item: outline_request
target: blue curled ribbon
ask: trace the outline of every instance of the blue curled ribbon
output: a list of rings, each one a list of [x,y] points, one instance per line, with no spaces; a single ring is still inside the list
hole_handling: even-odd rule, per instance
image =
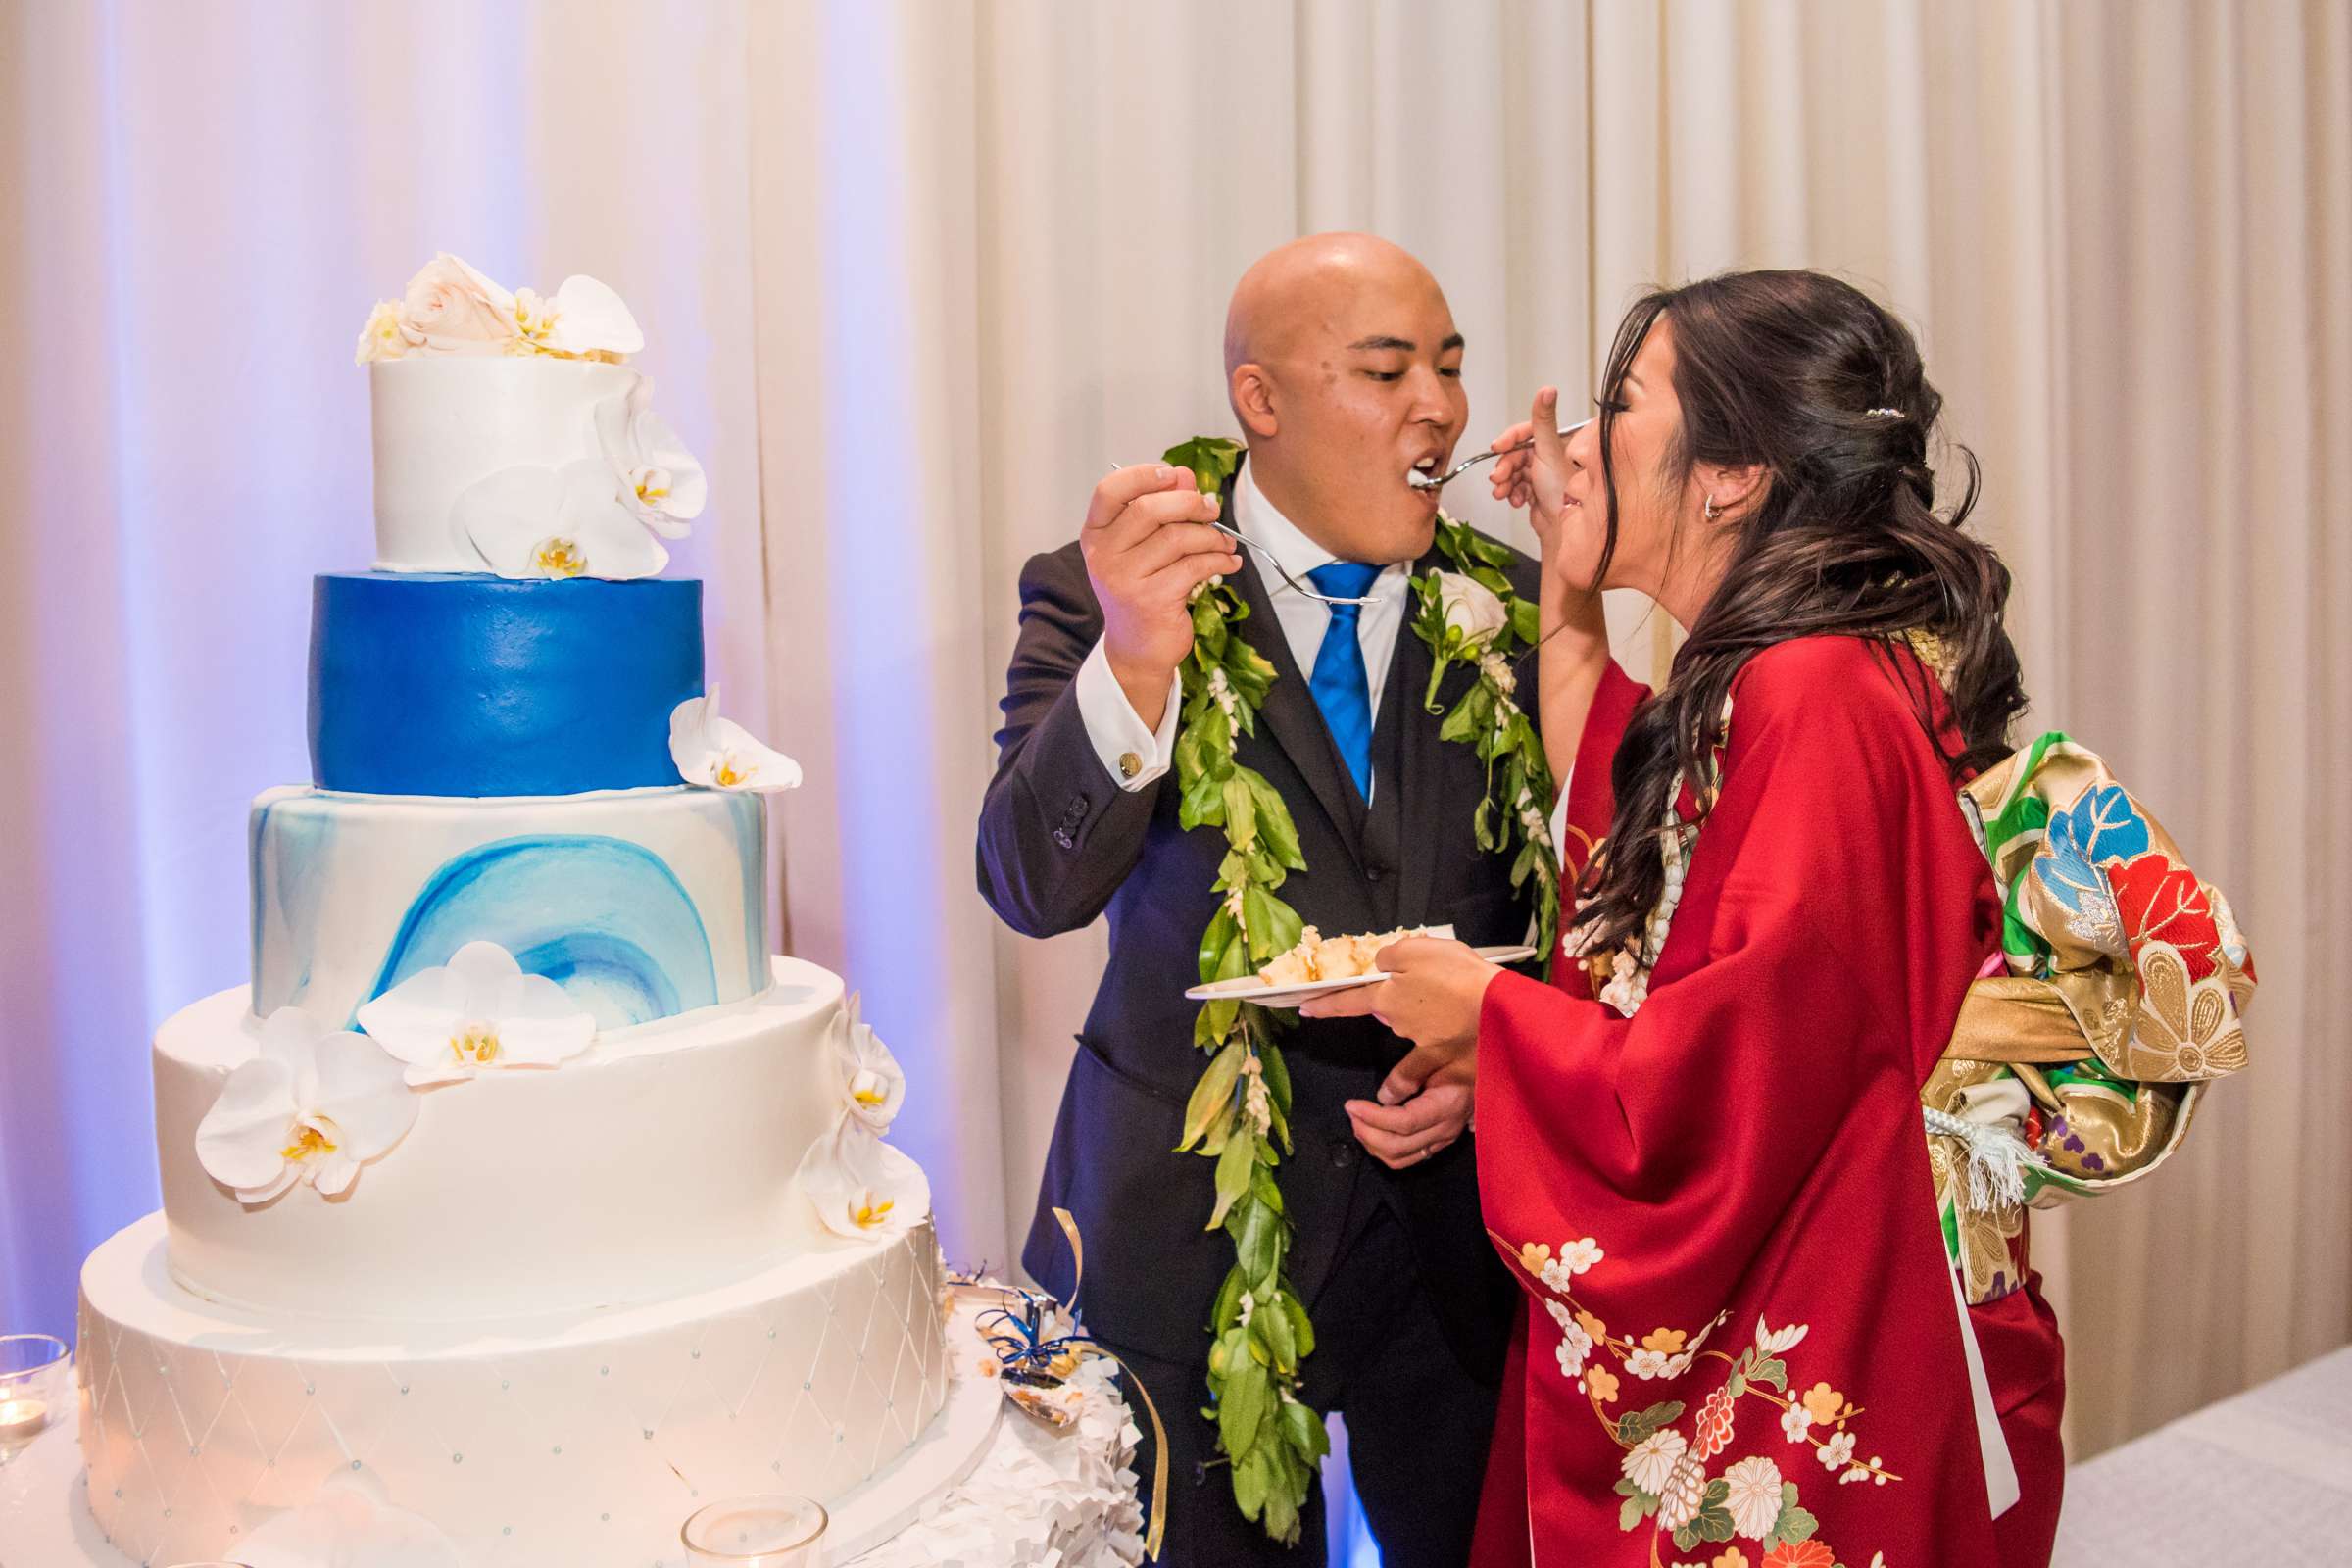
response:
[[[1051,1300],[1032,1292],[1007,1292],[1024,1309],[1019,1315],[1002,1306],[982,1313],[974,1320],[988,1344],[998,1351],[1000,1367],[1006,1378],[1030,1386],[1055,1387],[1065,1381],[1065,1374],[1054,1372],[1052,1365],[1065,1353],[1083,1353],[1078,1348],[1096,1345],[1093,1337],[1079,1333],[1044,1339],[1044,1323]]]
[[[1029,1387],[1057,1387],[1066,1382],[1066,1375],[1053,1371],[1053,1363],[1065,1354],[1075,1357],[1098,1356],[1110,1360],[1123,1373],[1127,1388],[1142,1399],[1152,1430],[1155,1449],[1152,1502],[1144,1540],[1146,1557],[1156,1562],[1164,1544],[1169,1459],[1164,1425],[1149,1391],[1115,1353],[1084,1333],[1046,1337],[1047,1314],[1056,1304],[1050,1295],[1007,1287],[995,1287],[1001,1300],[1019,1305],[1018,1313],[1004,1305],[983,1311],[973,1320],[988,1345],[997,1351],[1004,1378]],[[1056,1207],[1052,1210],[1073,1253],[1073,1282],[1069,1307],[1073,1324],[1083,1277],[1083,1247],[1076,1221],[1066,1210]]]

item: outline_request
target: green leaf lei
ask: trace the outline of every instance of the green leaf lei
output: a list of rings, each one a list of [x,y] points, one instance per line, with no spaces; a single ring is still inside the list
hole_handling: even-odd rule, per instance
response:
[[[1413,630],[1432,651],[1434,663],[1424,707],[1432,715],[1444,711],[1441,740],[1468,742],[1487,766],[1487,787],[1473,821],[1479,845],[1490,853],[1512,853],[1510,884],[1515,891],[1533,877],[1537,884],[1537,946],[1548,978],[1557,943],[1560,897],[1560,865],[1548,823],[1557,792],[1536,725],[1516,702],[1516,662],[1541,642],[1539,606],[1516,595],[1506,573],[1512,553],[1441,513],[1437,525],[1437,546],[1454,565],[1455,573],[1494,594],[1501,610],[1500,624],[1473,633],[1447,617],[1446,572],[1431,571],[1411,580],[1417,603]],[[1446,712],[1438,697],[1447,670],[1458,661],[1476,665],[1479,679]]]
[[[1293,1235],[1275,1171],[1291,1148],[1292,1086],[1276,1039],[1297,1016],[1232,999],[1205,1003],[1196,1020],[1194,1044],[1211,1055],[1188,1103],[1179,1152],[1215,1159],[1215,1205],[1205,1228],[1224,1229],[1237,1255],[1211,1309],[1208,1382],[1219,1448],[1230,1463],[1234,1495],[1243,1514],[1285,1544],[1299,1539],[1299,1511],[1329,1442],[1320,1416],[1296,1397],[1300,1364],[1316,1345],[1313,1324],[1284,1272]],[[1291,871],[1305,870],[1294,819],[1270,782],[1236,759],[1237,737],[1250,734],[1277,670],[1234,629],[1250,612],[1234,588],[1218,579],[1197,588],[1191,602],[1195,643],[1181,666],[1180,731],[1173,748],[1183,828],[1221,827],[1229,847],[1213,889],[1223,897],[1198,950],[1202,982],[1240,978],[1298,944],[1303,921],[1276,893]],[[1415,579],[1416,629],[1437,662],[1425,704],[1436,714],[1440,682],[1452,662],[1476,662],[1480,679],[1444,720],[1443,737],[1471,742],[1488,765],[1489,788],[1476,816],[1479,843],[1493,852],[1518,848],[1511,885],[1538,877],[1540,929],[1547,961],[1558,920],[1558,867],[1545,825],[1553,785],[1533,726],[1514,701],[1510,658],[1537,641],[1537,607],[1516,598],[1503,571],[1509,553],[1441,514],[1437,542],[1460,572],[1498,596],[1506,623],[1476,639],[1447,624],[1440,574]],[[1192,469],[1201,491],[1214,495],[1239,468],[1243,449],[1230,440],[1200,437],[1168,450],[1163,461]]]

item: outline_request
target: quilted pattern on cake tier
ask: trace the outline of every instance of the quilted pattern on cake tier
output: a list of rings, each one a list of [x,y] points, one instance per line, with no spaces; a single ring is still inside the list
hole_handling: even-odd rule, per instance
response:
[[[788,1491],[834,1499],[908,1448],[946,1397],[936,1244],[926,1224],[821,1279],[756,1303],[699,1315],[683,1302],[674,1319],[605,1340],[577,1334],[555,1346],[484,1335],[477,1352],[404,1359],[392,1344],[379,1355],[301,1356],[278,1331],[204,1333],[183,1341],[123,1326],[83,1298],[79,1373],[91,1507],[117,1548],[148,1568],[220,1554],[280,1510],[304,1505],[331,1474],[361,1467],[374,1474],[395,1505],[429,1519],[449,1535],[466,1565],[682,1563],[677,1527],[704,1500],[744,1492]]]

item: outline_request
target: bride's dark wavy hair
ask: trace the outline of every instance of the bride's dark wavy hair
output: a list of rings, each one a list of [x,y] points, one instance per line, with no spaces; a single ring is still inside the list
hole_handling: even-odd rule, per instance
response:
[[[1818,271],[1736,271],[1643,296],[1620,324],[1603,378],[1599,437],[1608,532],[1594,583],[1604,577],[1619,539],[1615,477],[1608,462],[1613,416],[1629,367],[1658,320],[1671,321],[1683,426],[1658,474],[1637,478],[1679,488],[1695,464],[1761,467],[1770,477],[1760,506],[1737,523],[1721,582],[1696,617],[1662,688],[1635,710],[1614,761],[1615,821],[1577,891],[1591,901],[1579,917],[1591,952],[1613,952],[1641,938],[1663,887],[1662,825],[1682,780],[1710,778],[1726,700],[1737,672],[1761,650],[1791,639],[1834,634],[1871,641],[1934,740],[1930,695],[1912,663],[1891,651],[1915,627],[1938,638],[1961,750],[1941,750],[1955,783],[2005,754],[2009,723],[2027,706],[2017,657],[2002,620],[2011,575],[1992,549],[1961,530],[1980,494],[1980,466],[1965,446],[1966,489],[1948,514],[1937,514],[1929,450],[1943,400],[1928,380],[1914,335],[1856,287]]]

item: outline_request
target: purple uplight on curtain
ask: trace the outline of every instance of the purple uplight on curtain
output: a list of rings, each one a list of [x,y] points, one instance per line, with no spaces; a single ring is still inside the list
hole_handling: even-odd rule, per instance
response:
[[[969,849],[941,842],[934,793],[939,779],[933,682],[922,656],[933,608],[924,602],[927,577],[910,565],[929,545],[918,490],[889,477],[904,463],[921,368],[911,330],[904,215],[906,151],[900,135],[900,16],[893,6],[827,5],[822,29],[826,163],[822,183],[826,493],[822,552],[831,604],[858,608],[832,619],[833,721],[845,777],[837,795],[842,969],[863,1000],[864,1015],[905,1062],[910,1081],[934,1092],[910,1095],[892,1138],[935,1176],[954,1168],[952,1152],[965,1137],[943,1053],[967,1027],[954,1018],[942,909],[933,894],[940,865],[964,861]],[[969,1236],[958,1192],[934,1182],[934,1206],[950,1248]]]
[[[228,12],[108,6],[36,9],[27,23],[32,93],[16,111],[41,127],[43,156],[19,168],[48,233],[24,254],[44,308],[24,315],[22,363],[66,368],[55,396],[31,404],[38,449],[73,484],[76,511],[25,529],[27,590],[12,635],[33,723],[11,786],[32,843],[9,853],[32,870],[12,889],[6,1090],[0,1093],[0,1327],[72,1335],[80,1258],[106,1236],[158,1204],[148,1040],[171,1012],[249,976],[247,810],[254,794],[310,776],[305,736],[310,578],[365,564],[372,554],[367,378],[349,359],[356,321],[439,243],[498,273],[518,268],[535,219],[521,80],[529,29],[511,22],[467,27],[468,48],[435,78],[416,77],[392,128],[354,113],[373,48],[367,18],[322,7]],[[406,181],[430,178],[430,200],[410,201]]]

